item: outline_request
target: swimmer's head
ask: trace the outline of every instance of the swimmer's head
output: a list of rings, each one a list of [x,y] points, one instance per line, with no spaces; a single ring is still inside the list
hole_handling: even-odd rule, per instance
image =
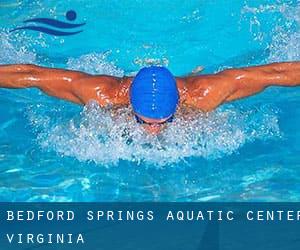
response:
[[[153,125],[159,125],[168,121],[172,118],[176,111],[179,100],[179,94],[176,83],[175,79],[169,70],[164,67],[156,66],[152,66],[150,67],[146,67],[141,69],[135,77],[131,85],[130,90],[130,101],[134,112],[138,119],[136,120],[138,121]]]

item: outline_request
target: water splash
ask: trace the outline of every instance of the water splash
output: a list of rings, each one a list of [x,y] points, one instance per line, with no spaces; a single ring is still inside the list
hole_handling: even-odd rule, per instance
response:
[[[36,54],[33,52],[28,50],[26,46],[19,42],[18,41],[19,35],[11,36],[7,33],[9,32],[1,31],[0,32],[0,64],[4,64],[23,63],[35,63],[36,61]]]
[[[242,10],[241,15],[251,14],[250,21],[250,31],[253,35],[255,40],[262,41],[267,38],[271,36],[271,40],[268,46],[269,52],[269,56],[266,61],[268,63],[282,61],[291,61],[300,59],[300,6],[291,6],[283,2],[279,2],[271,5],[260,5],[257,7],[253,7],[246,5]],[[279,23],[276,24],[272,30],[267,29],[269,34],[265,34],[262,30],[262,25],[267,25],[267,23],[262,20],[262,14],[274,13],[278,14],[282,17],[278,19]]]
[[[67,66],[69,69],[82,71],[93,74],[103,74],[117,76],[121,77],[124,76],[124,71],[116,66],[115,66],[113,62],[109,62],[107,58],[109,56],[110,52],[111,51],[106,51],[108,52],[100,53],[92,53],[80,56],[79,58],[70,58],[67,63]]]
[[[141,67],[144,67],[152,65],[163,66],[167,67],[169,63],[169,60],[166,58],[165,57],[161,58],[141,58],[137,57],[139,58],[135,58],[133,62],[137,65]]]
[[[270,4],[262,5],[262,4],[257,7],[252,7],[247,5],[246,4],[242,10],[242,14],[247,13],[251,13],[255,15],[266,12],[281,12],[285,11],[285,9],[289,6],[286,4]]]
[[[270,55],[268,61],[270,62],[283,61],[287,61],[300,60],[300,6],[295,7],[289,7],[283,8],[281,13],[287,19],[286,27],[276,26],[274,27],[272,41],[269,47],[270,51]]]
[[[59,111],[53,109],[51,114],[39,116],[41,107],[31,107],[28,112],[28,117],[37,134],[37,140],[40,146],[46,150],[54,151],[61,155],[74,157],[81,161],[92,161],[105,166],[116,165],[121,160],[140,163],[152,164],[160,166],[169,165],[183,161],[189,157],[203,157],[207,159],[214,159],[235,153],[246,143],[256,140],[265,140],[280,137],[277,113],[271,109],[259,111],[250,110],[246,111],[237,110],[232,107],[213,112],[208,115],[194,111],[181,109],[174,122],[167,125],[163,132],[157,136],[150,135],[138,124],[132,118],[132,111],[128,108],[115,109],[109,108],[104,109],[99,107],[95,101],[86,105],[80,115],[69,119],[56,121],[54,117],[66,117]]]

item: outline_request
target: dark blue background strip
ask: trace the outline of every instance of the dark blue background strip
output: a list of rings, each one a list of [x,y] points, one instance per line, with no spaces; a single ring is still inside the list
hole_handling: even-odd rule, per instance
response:
[[[159,249],[170,250],[174,249],[195,250],[211,250],[260,249],[264,250],[273,249],[300,249],[300,203],[0,203],[0,249],[38,249],[103,249],[107,250],[122,249]],[[27,219],[27,214],[37,216],[37,212],[41,210],[44,216],[40,219],[16,221],[17,211],[21,211],[22,219]],[[47,234],[65,234],[65,244],[56,243],[56,237],[52,236],[52,244],[47,243],[49,239]],[[52,211],[54,215],[63,214],[64,221],[48,220],[44,217],[48,211]],[[27,234],[33,234],[35,243],[27,243]],[[37,234],[43,234],[44,243],[37,243]],[[76,242],[79,234],[83,234],[84,244]],[[8,211],[12,211],[15,220],[8,221]],[[71,216],[74,212],[74,219],[67,222],[67,210]],[[273,214],[275,220],[267,220],[267,213]],[[177,211],[179,215],[184,215],[184,220],[176,220]],[[72,244],[68,244],[68,234],[72,234]],[[171,218],[170,210],[175,220],[167,220],[168,214]],[[23,243],[19,243],[18,233],[22,234],[21,238]],[[13,234],[13,242],[9,244],[8,235],[11,239]],[[99,213],[99,220],[95,217]],[[188,212],[190,221],[187,217]]]

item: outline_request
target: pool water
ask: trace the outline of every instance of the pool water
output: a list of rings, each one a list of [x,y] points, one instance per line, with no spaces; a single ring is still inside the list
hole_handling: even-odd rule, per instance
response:
[[[0,201],[300,201],[300,131],[300,88],[273,87],[256,96],[224,105],[207,115],[193,111],[179,110],[175,120],[157,137],[150,136],[132,119],[130,107],[114,110],[110,107],[103,109],[92,101],[83,107],[47,96],[35,89],[14,90],[0,89]],[[224,0],[196,1],[163,0],[159,1],[141,0],[118,1],[114,0],[93,1],[89,0],[57,1],[35,1],[5,0],[0,2],[0,64],[25,63],[79,70],[95,74],[106,74],[118,76],[133,75],[143,66],[154,64],[166,65],[176,76],[186,75],[199,65],[204,67],[204,73],[213,73],[226,68],[254,65],[279,61],[300,60],[300,1],[238,0],[230,2]],[[9,32],[15,28],[24,25],[23,21],[30,18],[47,17],[67,21],[65,15],[70,9],[76,11],[77,17],[74,23],[86,23],[77,35],[58,37],[27,30]]]

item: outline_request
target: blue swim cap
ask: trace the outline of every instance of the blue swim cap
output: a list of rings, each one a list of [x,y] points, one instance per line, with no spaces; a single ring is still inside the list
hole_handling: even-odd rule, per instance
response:
[[[175,113],[179,99],[179,94],[176,83],[175,79],[169,70],[164,67],[156,66],[152,66],[150,67],[146,67],[141,69],[135,77],[130,87],[130,101],[133,108],[134,112],[148,118],[158,119],[162,119],[167,118]]]

